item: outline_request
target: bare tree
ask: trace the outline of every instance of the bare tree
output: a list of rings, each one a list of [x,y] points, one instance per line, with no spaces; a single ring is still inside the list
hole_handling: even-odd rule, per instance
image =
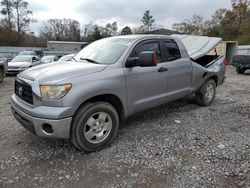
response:
[[[104,37],[108,37],[115,36],[118,29],[117,22],[113,22],[112,24],[110,23],[106,24],[106,27],[104,28],[103,35]]]
[[[13,6],[15,13],[14,12],[15,16],[16,24],[18,34],[20,34],[28,29],[29,25],[32,21],[35,21],[31,18],[32,14],[32,11],[28,10],[28,2],[27,2],[23,0],[14,0],[13,2]]]
[[[132,34],[132,31],[130,27],[129,26],[125,26],[121,31],[121,35],[127,35]]]
[[[5,22],[6,22],[6,24],[10,32],[13,28],[13,2],[10,0],[2,0],[1,3],[2,8],[1,10],[1,14],[5,16],[4,20],[2,21]]]
[[[74,41],[79,41],[80,39],[80,25],[78,21],[70,19],[51,19],[43,23],[43,25],[40,30],[40,36],[49,40],[53,40]]]
[[[182,22],[173,24],[172,26],[174,30],[175,30],[182,33],[198,35],[202,35],[204,30],[205,22],[203,17],[199,15],[193,15],[192,19],[190,20],[186,20]]]

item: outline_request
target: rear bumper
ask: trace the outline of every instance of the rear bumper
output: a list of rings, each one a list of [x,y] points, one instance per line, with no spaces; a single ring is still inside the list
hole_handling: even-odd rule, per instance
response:
[[[38,136],[50,138],[69,138],[70,136],[70,129],[71,125],[72,117],[65,118],[59,119],[51,119],[35,117],[26,113],[18,108],[18,101],[12,99],[11,104],[11,110],[16,120],[25,128],[34,134]],[[49,124],[50,128],[50,132],[46,129]],[[57,111],[56,107],[54,111]]]

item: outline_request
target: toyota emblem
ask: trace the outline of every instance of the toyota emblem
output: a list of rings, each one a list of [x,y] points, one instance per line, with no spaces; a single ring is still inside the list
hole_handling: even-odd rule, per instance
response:
[[[21,97],[23,94],[23,88],[21,87],[19,87],[18,92],[18,93]]]

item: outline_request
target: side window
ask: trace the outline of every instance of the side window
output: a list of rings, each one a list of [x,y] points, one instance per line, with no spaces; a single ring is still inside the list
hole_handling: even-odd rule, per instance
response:
[[[176,43],[171,41],[166,41],[164,42],[167,52],[167,60],[170,61],[171,61],[181,58],[180,50],[179,49]]]
[[[161,57],[160,46],[158,42],[150,42],[146,43],[140,44],[136,47],[135,48],[130,56],[131,57],[138,57],[141,52],[149,51],[153,51],[157,53],[158,55],[158,59],[160,63],[161,61]]]

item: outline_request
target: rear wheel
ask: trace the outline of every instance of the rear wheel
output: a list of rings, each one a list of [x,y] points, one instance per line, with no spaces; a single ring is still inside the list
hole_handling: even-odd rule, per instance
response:
[[[245,71],[243,68],[238,67],[237,66],[236,71],[238,74],[243,74]]]
[[[71,131],[71,140],[75,146],[82,150],[90,152],[100,150],[108,146],[113,140],[118,130],[119,124],[119,117],[116,110],[111,104],[104,102],[96,102],[94,103],[88,103],[82,107],[78,111],[73,120]]]
[[[196,102],[200,105],[204,106],[208,106],[211,105],[214,100],[216,92],[216,84],[214,80],[212,79],[209,80],[203,84],[203,85],[199,91],[195,94],[196,100]]]
[[[4,73],[2,69],[0,69],[0,83],[2,83],[4,78]]]

